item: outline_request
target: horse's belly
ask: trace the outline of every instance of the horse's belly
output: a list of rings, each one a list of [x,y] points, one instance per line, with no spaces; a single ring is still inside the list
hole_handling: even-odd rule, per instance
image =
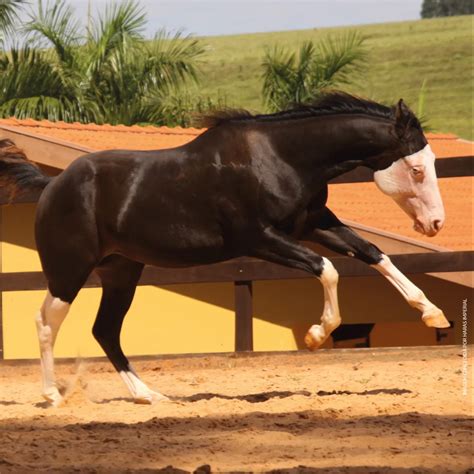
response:
[[[174,267],[181,267],[211,263],[221,261],[229,258],[229,253],[225,247],[224,239],[218,232],[200,228],[190,228],[183,225],[173,224],[166,228],[162,227],[158,230],[136,229],[130,238],[116,240],[119,242],[117,251],[127,257],[150,265]]]

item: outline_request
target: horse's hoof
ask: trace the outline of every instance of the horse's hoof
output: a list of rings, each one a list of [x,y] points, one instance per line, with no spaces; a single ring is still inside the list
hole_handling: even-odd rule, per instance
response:
[[[304,339],[306,345],[309,350],[314,351],[326,340],[325,336],[324,331],[320,325],[313,325],[308,331]]]
[[[151,391],[148,393],[139,395],[134,398],[134,403],[139,404],[151,405],[152,404],[157,402],[168,401],[169,401],[169,398],[162,394],[158,392]]]
[[[450,328],[450,323],[446,318],[444,314],[440,309],[435,307],[435,308],[426,311],[422,316],[422,320],[426,326],[436,328]]]
[[[135,404],[151,405],[153,402],[153,398],[150,396],[142,396],[138,397],[135,397],[133,400]]]
[[[58,407],[62,404],[63,400],[63,398],[57,389],[56,391],[44,392],[42,395],[44,399],[48,402],[49,406],[54,407]]]

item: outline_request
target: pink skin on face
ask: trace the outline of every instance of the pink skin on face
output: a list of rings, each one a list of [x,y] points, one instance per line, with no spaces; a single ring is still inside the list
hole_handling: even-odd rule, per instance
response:
[[[436,158],[428,144],[418,152],[395,161],[391,166],[383,170],[375,171],[373,180],[381,191],[394,199],[397,203],[414,221],[414,228],[417,232],[429,236],[435,236],[443,226],[445,218],[444,208],[438,185],[434,163]]]

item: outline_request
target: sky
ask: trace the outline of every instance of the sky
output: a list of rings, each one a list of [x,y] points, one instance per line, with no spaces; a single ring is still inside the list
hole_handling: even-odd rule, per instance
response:
[[[147,13],[148,21],[146,36],[151,37],[159,29],[164,27],[169,30],[182,30],[186,33],[201,36],[277,31],[388,22],[419,19],[422,0],[268,0],[166,0],[140,0]],[[93,15],[107,4],[107,0],[66,0],[74,6],[80,20],[86,22],[89,1],[91,3]]]

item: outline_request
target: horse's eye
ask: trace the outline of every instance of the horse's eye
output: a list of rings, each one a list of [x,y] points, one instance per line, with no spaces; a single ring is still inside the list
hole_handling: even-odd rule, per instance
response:
[[[413,166],[411,170],[414,177],[417,181],[420,180],[422,180],[424,177],[424,166]]]

